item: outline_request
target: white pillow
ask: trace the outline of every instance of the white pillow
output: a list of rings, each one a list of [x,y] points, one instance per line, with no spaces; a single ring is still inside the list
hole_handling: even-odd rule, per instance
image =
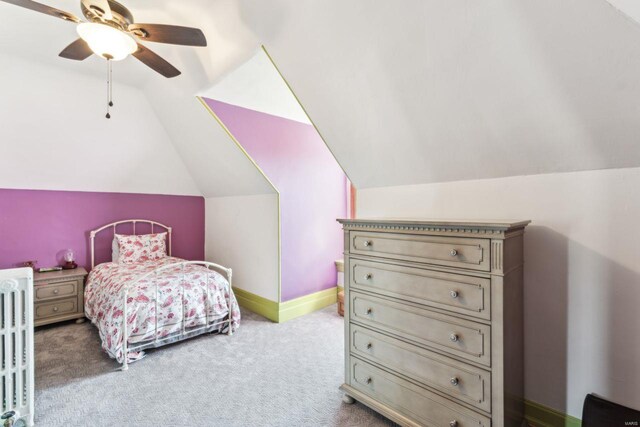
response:
[[[116,237],[114,236],[113,240],[112,241],[112,262],[114,263],[118,263],[119,255],[119,245]]]

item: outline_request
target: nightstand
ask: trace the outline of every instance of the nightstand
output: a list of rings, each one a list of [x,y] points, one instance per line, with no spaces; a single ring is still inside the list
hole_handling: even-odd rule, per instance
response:
[[[88,273],[84,268],[79,267],[75,269],[41,273],[34,273],[34,325],[39,326],[74,319],[79,323],[84,322],[84,280]]]

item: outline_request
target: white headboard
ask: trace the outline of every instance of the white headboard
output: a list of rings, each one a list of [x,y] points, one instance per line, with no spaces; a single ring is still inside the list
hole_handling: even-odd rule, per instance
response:
[[[151,233],[154,233],[154,226],[160,227],[167,231],[168,245],[168,255],[171,256],[172,250],[172,228],[160,223],[154,221],[142,219],[130,219],[128,220],[122,220],[108,224],[90,232],[91,266],[92,270],[95,266],[95,236],[102,231],[112,228],[114,236],[116,233],[116,226],[123,224],[133,224],[133,235],[136,235],[136,224],[138,223],[151,224]]]

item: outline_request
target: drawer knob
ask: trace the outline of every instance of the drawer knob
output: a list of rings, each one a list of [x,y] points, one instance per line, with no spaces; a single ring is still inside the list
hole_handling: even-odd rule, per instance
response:
[[[458,423],[457,420],[452,420],[451,422],[450,420],[449,426],[452,427],[458,427]]]
[[[366,382],[366,384],[371,384],[372,380],[372,379],[373,378],[369,377],[365,380]]]
[[[53,294],[58,294],[59,293],[59,289],[54,289],[53,292]]]
[[[450,254],[453,258],[454,257],[458,255],[458,251],[455,249],[451,249]]]
[[[368,315],[372,314],[372,310],[373,312],[372,308],[367,308],[366,313]]]
[[[454,290],[451,290],[450,293],[451,298],[455,298],[454,299],[458,298],[459,294],[458,291]]]
[[[459,383],[459,379],[457,377],[453,377],[450,379],[450,383],[454,386],[457,386]]]
[[[54,306],[53,311],[56,312],[58,311],[58,307],[56,306]]]
[[[459,340],[459,336],[457,334],[453,333],[449,336],[449,337],[452,342],[457,342]]]
[[[367,349],[371,349],[372,348],[372,344],[370,341],[367,345]]]
[[[372,244],[373,242],[369,240],[365,240],[363,243],[364,246],[367,247],[372,246]]]
[[[365,278],[366,280],[370,280],[372,279],[372,275],[373,274],[370,273],[366,274]]]

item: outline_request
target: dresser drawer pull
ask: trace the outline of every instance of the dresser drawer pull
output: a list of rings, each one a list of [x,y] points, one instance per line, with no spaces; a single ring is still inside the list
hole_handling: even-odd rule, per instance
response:
[[[367,308],[366,313],[368,315],[372,314],[373,309],[371,308]]]
[[[367,247],[372,246],[373,242],[369,240],[365,240],[363,243],[364,246]]]
[[[452,427],[458,427],[458,423],[457,420],[452,420],[451,422],[450,420],[449,426]]]
[[[457,342],[459,340],[459,336],[457,334],[453,333],[449,336],[449,339],[453,342]]]
[[[373,378],[369,377],[365,380],[366,382],[366,384],[371,384],[372,380],[372,379]]]
[[[459,295],[458,291],[454,290],[451,290],[450,293],[451,298],[455,299],[458,298]]]
[[[458,255],[458,251],[456,249],[452,249],[450,252],[450,254],[453,258],[454,257]]]
[[[54,306],[53,309],[54,312],[57,312],[58,311],[58,307],[56,306]]]
[[[372,275],[373,274],[370,273],[366,274],[365,278],[366,280],[370,280],[372,279]]]
[[[372,348],[372,344],[370,341],[367,345],[367,349],[371,349]]]
[[[52,293],[57,295],[59,293],[59,289],[55,289],[52,291],[54,292]]]
[[[458,386],[459,382],[459,379],[457,377],[453,377],[450,379],[450,383],[454,386]]]

